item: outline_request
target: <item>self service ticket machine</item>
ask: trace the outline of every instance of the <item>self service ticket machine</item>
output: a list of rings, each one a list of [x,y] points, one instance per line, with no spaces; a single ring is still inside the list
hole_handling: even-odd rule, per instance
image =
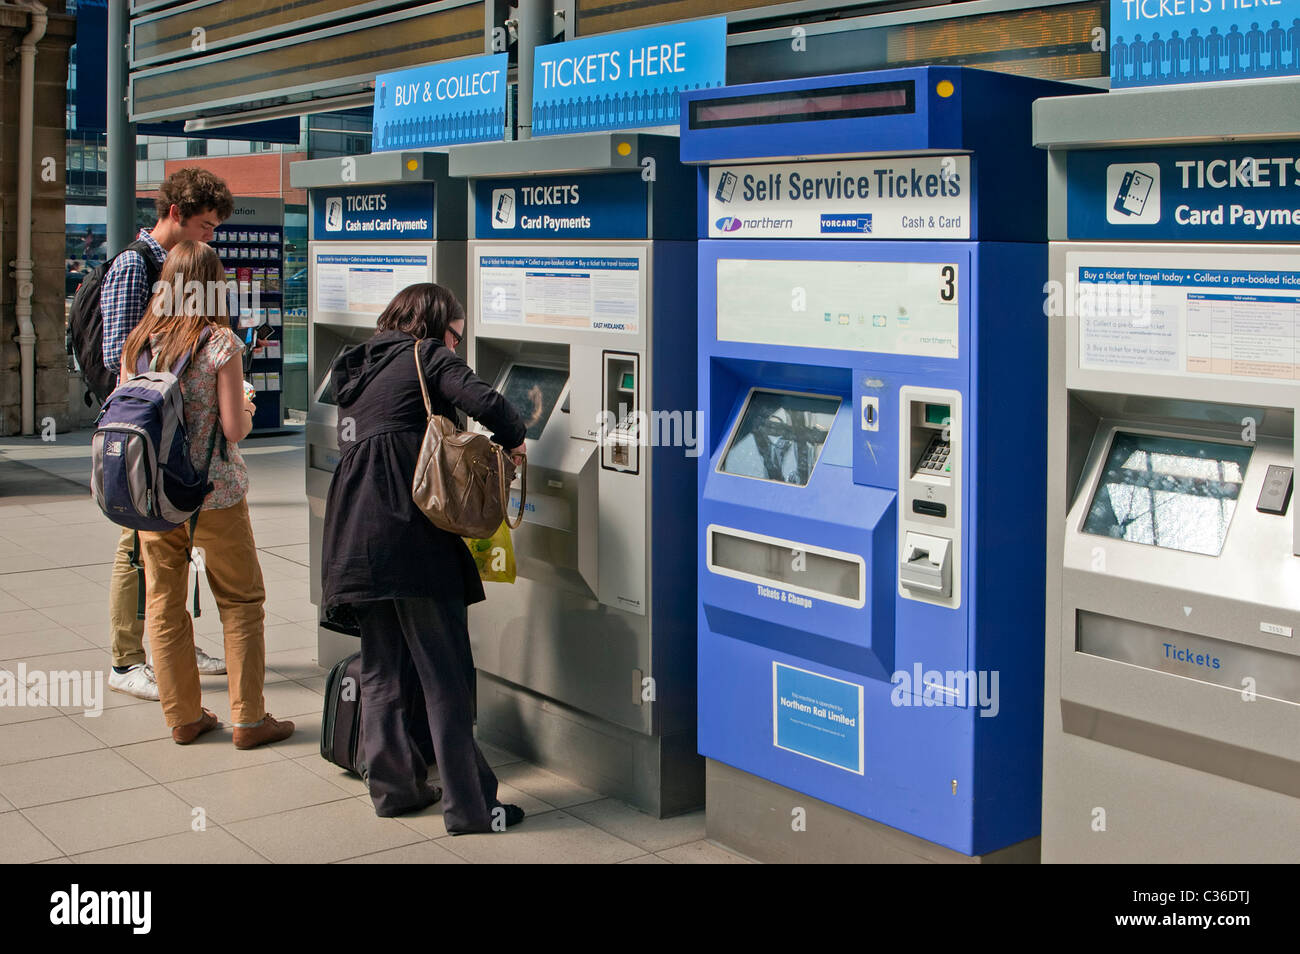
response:
[[[446,177],[447,155],[429,152],[390,152],[371,155],[303,161],[291,166],[291,184],[308,190],[310,222],[308,257],[309,353],[309,406],[306,433],[306,485],[309,507],[310,596],[320,607],[320,555],[326,495],[339,456],[337,403],[330,382],[330,366],[341,351],[374,334],[376,319],[397,292],[412,284],[432,281],[445,285],[464,300],[466,188],[463,181]],[[318,632],[318,663],[325,668],[357,649],[356,638],[321,627]]]
[[[1047,861],[1296,861],[1300,830],[1300,511],[1292,500],[1300,358],[1300,83],[1293,79],[1111,93],[1082,110],[1080,100],[1043,100],[1035,105],[1034,141],[1050,150],[1052,315],[1050,359],[1043,859]]]
[[[604,133],[452,148],[449,171],[471,178],[468,361],[514,403],[527,421],[528,484],[523,525],[513,533],[517,582],[486,584],[487,601],[472,607],[468,621],[477,669],[478,736],[655,815],[669,815],[702,805],[703,767],[695,748],[694,587],[692,531],[695,511],[695,379],[693,175],[678,160],[676,137]]]
[[[763,860],[1037,859],[1040,791],[1042,557],[1046,330],[1040,303],[1046,272],[1045,161],[1030,145],[1031,100],[1074,90],[1059,84],[960,68],[912,68],[742,86],[685,95],[682,118],[682,159],[700,164],[699,325],[699,397],[706,445],[698,466],[699,748],[707,760],[707,825],[711,837]]]

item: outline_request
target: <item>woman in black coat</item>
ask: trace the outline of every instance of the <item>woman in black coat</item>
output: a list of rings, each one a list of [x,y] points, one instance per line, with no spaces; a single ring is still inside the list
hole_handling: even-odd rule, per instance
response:
[[[525,423],[509,401],[478,377],[453,350],[464,336],[465,313],[453,293],[429,282],[402,290],[379,317],[374,337],[338,356],[330,372],[338,404],[340,460],[329,487],[323,535],[322,584],[326,619],[358,628],[361,635],[362,742],[370,794],[377,814],[386,817],[423,809],[444,794],[426,782],[428,766],[412,736],[414,720],[427,718],[445,797],[442,815],[451,834],[498,830],[523,818],[521,809],[497,802],[497,780],[473,738],[472,704],[475,675],[468,636],[466,606],[486,598],[475,564],[461,538],[435,527],[414,504],[411,487],[427,418],[412,352],[417,342],[433,411],[463,425],[462,410],[493,431],[493,438],[519,460],[524,452]],[[412,711],[422,698],[426,712]]]

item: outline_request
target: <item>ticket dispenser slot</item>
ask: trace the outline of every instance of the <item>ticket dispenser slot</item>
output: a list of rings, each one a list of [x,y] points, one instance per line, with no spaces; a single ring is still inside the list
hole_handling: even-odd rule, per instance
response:
[[[605,432],[601,448],[601,464],[604,469],[631,474],[639,474],[639,356],[635,354],[605,351],[603,357],[602,420]]]
[[[960,604],[961,450],[960,393],[956,391],[906,386],[900,388],[899,485],[902,499],[899,514],[899,593],[904,597],[954,608]]]

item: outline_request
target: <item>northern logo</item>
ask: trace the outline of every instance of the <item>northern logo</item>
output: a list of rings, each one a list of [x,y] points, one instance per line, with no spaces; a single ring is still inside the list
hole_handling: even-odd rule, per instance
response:
[[[741,229],[743,225],[741,219],[733,216],[725,216],[718,219],[715,224],[715,227],[722,232],[733,232]]]

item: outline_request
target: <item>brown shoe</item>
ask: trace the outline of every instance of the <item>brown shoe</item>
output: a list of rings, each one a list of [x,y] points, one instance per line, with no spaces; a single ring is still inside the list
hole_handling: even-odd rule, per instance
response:
[[[279,721],[267,712],[262,722],[255,726],[245,728],[235,727],[233,733],[235,747],[239,749],[249,749],[262,745],[282,741],[291,736],[295,728],[294,723],[289,721]]]
[[[204,708],[202,717],[194,722],[172,728],[171,732],[173,740],[176,744],[185,745],[192,743],[201,735],[217,728],[220,724],[219,720],[213,712]]]

